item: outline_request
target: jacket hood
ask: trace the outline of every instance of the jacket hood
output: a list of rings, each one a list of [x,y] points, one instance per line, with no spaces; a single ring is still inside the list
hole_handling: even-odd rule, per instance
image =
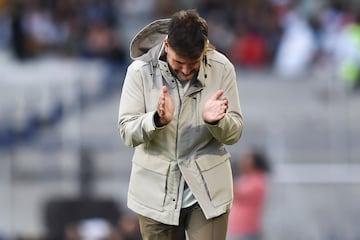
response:
[[[134,60],[142,60],[148,62],[152,61],[158,58],[157,54],[158,54],[162,46],[162,41],[166,38],[168,30],[168,25],[171,19],[161,19],[155,21],[151,23],[146,26],[136,34],[130,45],[130,57]]]

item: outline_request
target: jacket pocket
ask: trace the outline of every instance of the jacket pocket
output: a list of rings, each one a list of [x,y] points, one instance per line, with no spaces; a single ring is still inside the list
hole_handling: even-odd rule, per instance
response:
[[[197,159],[196,162],[198,168],[200,172],[210,199],[215,208],[216,207],[231,202],[233,198],[233,181],[232,177],[231,166],[229,158],[229,154],[226,154],[222,156],[205,156]]]
[[[167,182],[167,177],[170,165],[170,163],[166,161],[158,159],[152,159],[146,158],[143,160],[134,160],[133,162],[129,186],[129,193],[134,200],[139,203],[145,206],[159,211],[163,211],[164,202],[166,194]]]

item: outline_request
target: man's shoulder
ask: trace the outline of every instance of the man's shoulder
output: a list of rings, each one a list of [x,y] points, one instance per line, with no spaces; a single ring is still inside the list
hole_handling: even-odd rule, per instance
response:
[[[226,65],[232,65],[232,64],[228,58],[222,53],[217,50],[212,50],[207,53],[208,62],[209,61],[211,61]]]
[[[138,71],[145,67],[149,65],[151,63],[141,60],[134,60],[129,66],[128,68],[134,71]]]

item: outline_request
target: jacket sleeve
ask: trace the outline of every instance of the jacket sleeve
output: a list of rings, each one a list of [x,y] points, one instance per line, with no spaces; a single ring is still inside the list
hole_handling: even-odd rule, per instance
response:
[[[229,61],[225,64],[223,78],[221,79],[222,83],[222,87],[224,91],[223,95],[227,97],[229,102],[228,105],[228,109],[227,113],[224,118],[219,121],[216,125],[207,124],[208,129],[215,138],[221,142],[228,145],[236,143],[240,138],[242,133],[243,127],[243,118],[240,106],[240,101],[239,97],[235,70],[233,65]]]
[[[120,100],[118,123],[118,129],[121,137],[125,144],[131,147],[135,147],[150,140],[155,132],[154,117],[155,111],[147,112],[146,111],[145,105],[143,77],[139,69],[139,62],[135,61],[128,68],[125,79]]]

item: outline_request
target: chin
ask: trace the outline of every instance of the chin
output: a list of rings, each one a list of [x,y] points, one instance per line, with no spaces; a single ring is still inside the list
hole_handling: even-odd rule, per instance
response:
[[[182,76],[184,77],[179,76],[179,79],[185,81],[191,80],[193,77],[193,75],[189,76],[185,76],[187,77]]]

